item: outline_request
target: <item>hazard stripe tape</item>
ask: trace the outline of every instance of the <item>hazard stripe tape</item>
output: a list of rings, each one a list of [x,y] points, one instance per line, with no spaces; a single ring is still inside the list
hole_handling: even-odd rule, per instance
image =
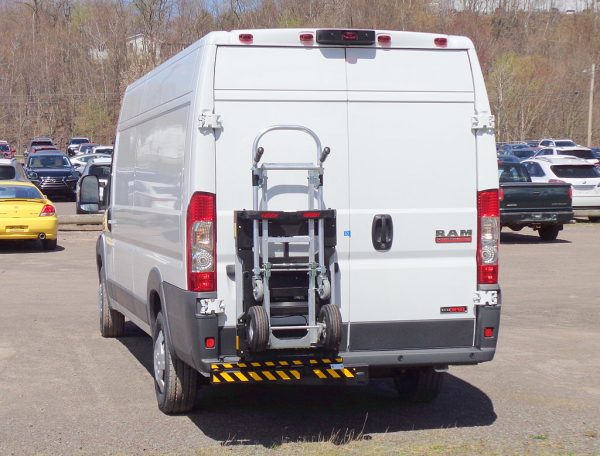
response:
[[[311,366],[337,364],[343,364],[343,358],[339,357],[335,358],[298,359],[274,361],[254,362],[224,363],[211,363],[211,371],[219,371],[227,369],[242,369],[251,367],[258,368],[258,367],[262,368],[267,367],[271,368],[280,366],[284,367],[291,366],[302,366],[307,365]]]
[[[275,370],[259,370],[227,371],[213,372],[211,376],[211,381],[216,384],[237,383],[268,382],[285,381],[283,382],[302,380],[303,376],[301,370],[291,369],[277,369]],[[315,368],[305,372],[307,380],[309,377],[321,379],[351,379],[356,377],[355,370],[351,368],[336,369],[326,368],[321,369]]]

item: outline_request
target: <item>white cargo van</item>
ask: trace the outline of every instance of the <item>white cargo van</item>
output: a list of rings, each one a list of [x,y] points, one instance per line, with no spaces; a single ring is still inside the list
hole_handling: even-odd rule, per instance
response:
[[[101,329],[105,337],[122,335],[125,316],[153,337],[155,386],[160,409],[169,414],[192,408],[198,383],[221,385],[237,383],[365,383],[371,377],[393,377],[400,393],[411,400],[428,401],[438,394],[445,369],[452,364],[475,364],[493,359],[499,330],[500,290],[498,283],[498,185],[493,122],[482,74],[472,42],[464,37],[393,31],[321,29],[289,29],[212,32],[128,87],[124,97],[116,138],[106,227],[97,244]]]

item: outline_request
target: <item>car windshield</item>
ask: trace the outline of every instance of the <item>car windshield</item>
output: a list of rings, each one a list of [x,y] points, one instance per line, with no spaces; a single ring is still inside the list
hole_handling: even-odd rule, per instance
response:
[[[39,141],[32,141],[31,146],[53,146],[53,145],[52,141],[46,140],[41,140]]]
[[[524,166],[518,163],[501,163],[498,167],[498,173],[500,182],[529,182],[530,180],[528,173]]]
[[[3,184],[4,185],[0,185],[0,199],[44,199],[38,189],[34,187],[26,186],[7,185]]]
[[[30,159],[28,163],[28,167],[33,169],[48,168],[70,168],[71,166],[70,162],[65,156],[36,156]]]
[[[576,146],[578,145],[574,142],[569,140],[564,140],[562,141],[555,141],[555,146],[558,147],[571,147]]]
[[[573,156],[584,159],[594,159],[596,158],[594,154],[591,150],[587,150],[583,149],[584,150],[575,150],[565,151],[564,153],[567,155]]]
[[[595,166],[591,165],[554,165],[550,168],[557,177],[566,178],[596,178],[600,177],[600,175],[595,171]]]
[[[75,138],[70,140],[70,144],[73,145],[86,143],[90,142],[88,138]]]
[[[532,150],[515,150],[514,152],[513,150],[513,155],[521,159],[524,159],[529,158],[535,155],[536,151]]]
[[[0,166],[0,180],[9,180],[14,179],[16,175],[15,168],[11,166]]]
[[[0,144],[0,151],[5,152],[11,151],[10,150],[10,148],[8,144]]]
[[[99,178],[106,178],[110,176],[110,165],[96,165],[90,167],[89,174],[92,175],[96,176]]]

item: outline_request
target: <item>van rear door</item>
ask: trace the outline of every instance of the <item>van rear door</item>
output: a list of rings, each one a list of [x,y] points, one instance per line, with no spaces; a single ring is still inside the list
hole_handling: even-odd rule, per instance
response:
[[[476,248],[477,242],[476,195],[476,145],[470,122],[474,112],[474,88],[467,51],[441,50],[347,48],[346,64],[349,102],[348,111],[351,239],[350,248],[350,350],[417,348],[472,345],[474,312],[472,295],[476,288]]]
[[[225,274],[226,266],[235,264],[234,210],[252,209],[252,145],[255,138],[263,129],[275,125],[301,125],[314,131],[324,147],[330,147],[331,152],[324,165],[324,200],[328,208],[336,209],[338,234],[349,228],[348,206],[347,104],[344,48],[253,47],[220,46],[217,50],[214,87],[215,111],[220,117],[223,127],[216,138],[216,181],[218,225],[218,295],[226,300],[226,326],[234,326],[241,309],[236,307],[236,283],[232,276]],[[317,162],[316,145],[310,136],[296,131],[276,131],[265,135],[260,144],[264,149],[263,162],[279,163],[290,162]],[[269,209],[290,211],[307,208],[307,171],[270,171],[268,176],[270,193]],[[337,235],[337,252],[338,276],[347,277],[349,238]],[[334,301],[340,303],[344,322],[348,320],[348,280],[343,279],[333,291]]]

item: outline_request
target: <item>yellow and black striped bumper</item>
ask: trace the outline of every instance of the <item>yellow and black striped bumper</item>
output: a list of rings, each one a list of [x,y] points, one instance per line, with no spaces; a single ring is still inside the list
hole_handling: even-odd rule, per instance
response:
[[[347,383],[357,383],[357,368],[343,366],[343,358],[323,358],[319,359],[297,359],[255,362],[221,363],[211,363],[211,383],[216,384],[247,383],[289,383],[293,382],[306,383],[320,383],[328,381]],[[358,375],[362,381],[363,375]]]

